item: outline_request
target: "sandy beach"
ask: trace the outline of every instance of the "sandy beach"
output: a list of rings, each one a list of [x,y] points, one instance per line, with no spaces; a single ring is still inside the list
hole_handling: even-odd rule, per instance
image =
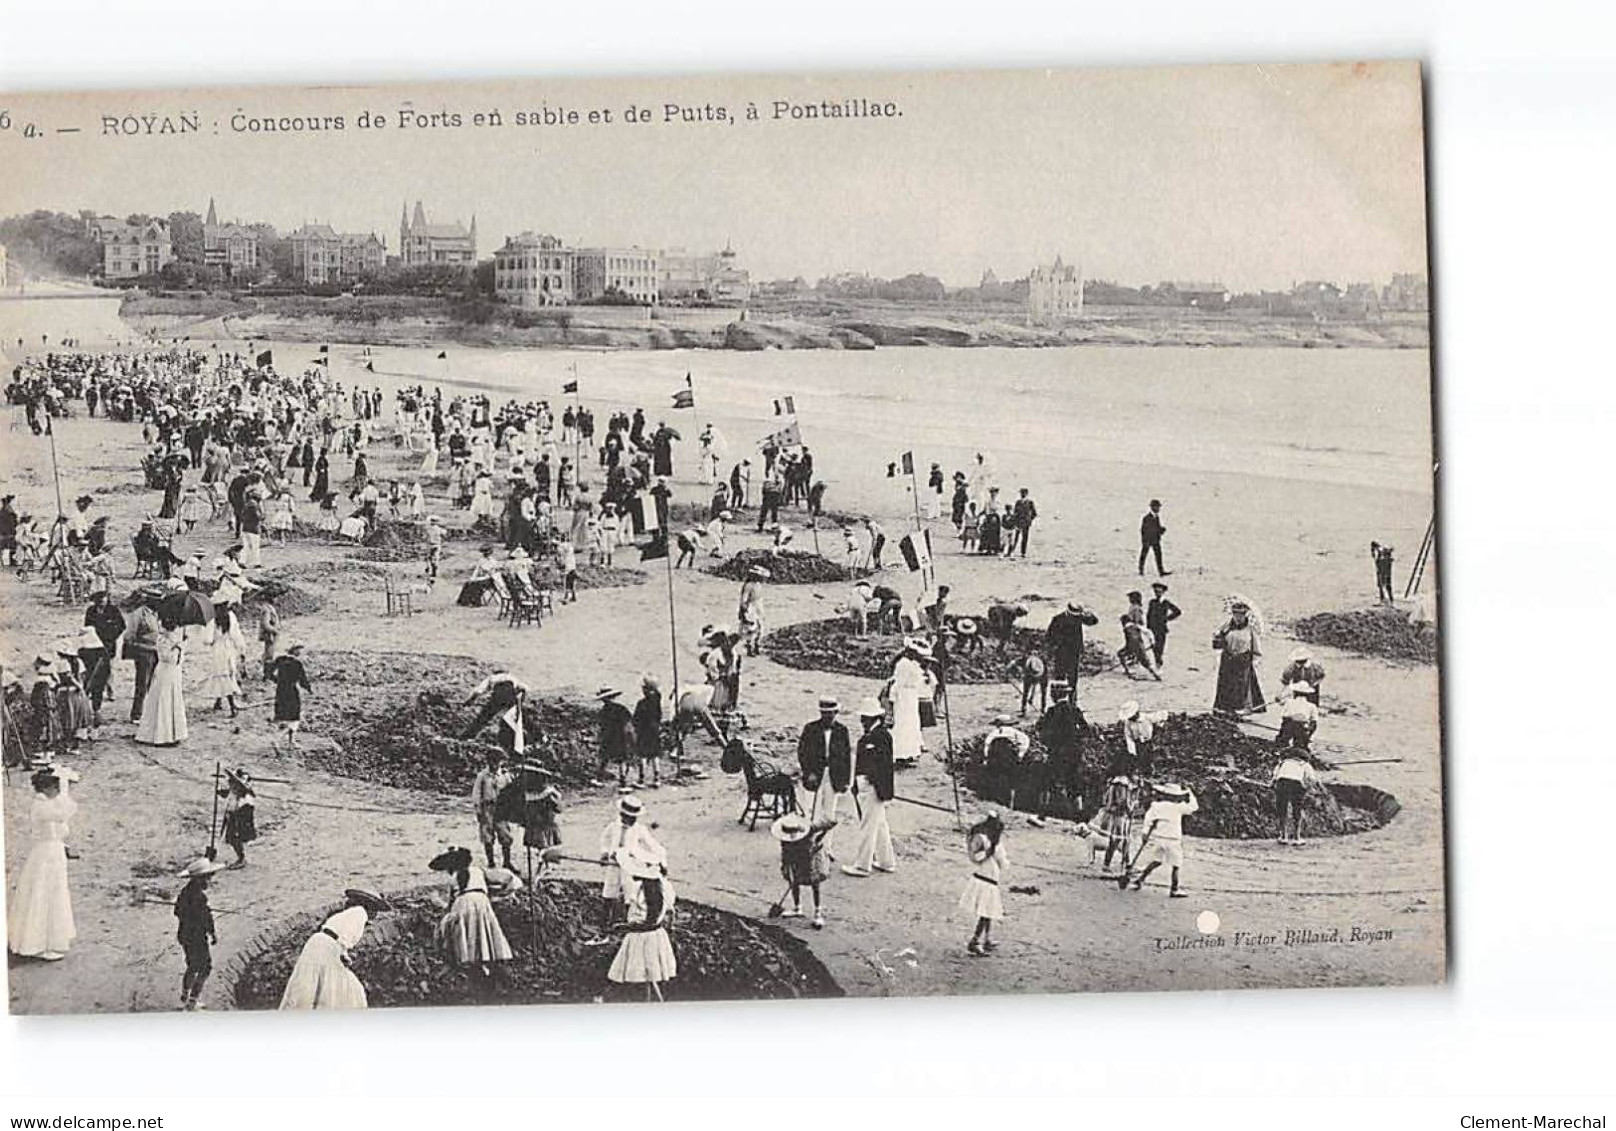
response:
[[[905,450],[949,473],[986,452],[1007,495],[1026,485],[1041,509],[1027,560],[962,555],[946,520],[933,526],[940,575],[959,610],[1019,598],[1039,628],[1070,598],[1100,610],[1099,640],[1115,648],[1146,500],[1164,499],[1172,598],[1182,607],[1160,685],[1108,671],[1081,685],[1084,710],[1105,723],[1128,698],[1156,711],[1208,711],[1217,659],[1209,645],[1228,592],[1249,593],[1273,625],[1264,676],[1277,685],[1293,617],[1373,604],[1372,538],[1399,548],[1398,588],[1431,514],[1429,356],[1424,350],[919,350],[734,353],[480,350],[439,342],[418,347],[331,346],[331,376],[392,389],[409,384],[561,403],[561,383],[575,378],[596,414],[642,405],[683,432],[675,451],[677,500],[707,499],[695,472],[696,435],[709,420],[725,433],[732,463],[777,423],[770,401],[792,394],[833,510],[878,516],[894,540],[914,518],[906,481],[883,470]],[[1445,976],[1441,770],[1437,669],[1317,649],[1330,674],[1319,741],[1332,759],[1401,758],[1333,775],[1394,793],[1403,809],[1384,829],[1304,844],[1190,839],[1183,900],[1167,901],[1159,884],[1126,896],[1100,879],[1068,824],[1010,822],[1010,882],[1038,891],[1010,896],[993,961],[971,961],[962,948],[971,927],[952,908],[968,869],[952,816],[901,803],[891,809],[899,872],[862,880],[835,876],[827,887],[827,929],[800,933],[848,994],[868,996],[1434,983]],[[265,684],[233,725],[192,697],[193,736],[176,750],[137,749],[119,720],[73,760],[83,774],[70,875],[81,937],[63,964],[12,963],[9,1004],[15,1013],[173,1009],[181,968],[164,874],[206,840],[209,775],[216,759],[295,781],[260,793],[265,834],[248,867],[216,882],[221,971],[258,935],[361,877],[390,890],[423,883],[425,860],[443,845],[475,839],[469,803],[316,773],[275,745]],[[630,687],[644,670],[670,677],[667,584],[657,561],[645,585],[586,592],[539,628],[512,628],[453,599],[475,556],[474,542],[451,541],[442,579],[408,619],[383,617],[379,591],[336,583],[318,615],[287,619],[284,636],[309,647],[318,705],[320,650],[419,651],[476,658],[513,671],[536,688],[586,697],[601,682]],[[757,917],[777,893],[778,845],[736,825],[742,783],[718,771],[716,747],[694,744],[708,776],[645,795],[688,898]],[[92,493],[119,549],[117,593],[130,586],[128,538],[158,496],[139,487],[140,429],[78,415],[56,429],[63,497]],[[746,668],[743,701],[764,755],[794,763],[787,741],[826,692],[852,703],[877,689],[866,680],[785,669],[759,657]],[[77,624],[83,609],[61,607],[46,579],[22,581],[0,577],[0,630],[8,668]],[[737,585],[697,570],[674,578],[680,674],[696,672],[696,626],[733,620]],[[49,448],[11,405],[0,480],[36,515],[54,511]],[[845,595],[839,586],[770,586],[764,596],[767,628],[828,616]],[[950,695],[955,738],[979,733],[1018,697],[1012,686],[976,685]],[[568,837],[587,844],[617,801],[614,789],[569,795],[561,823]],[[931,758],[899,776],[900,794],[949,805],[948,774]],[[6,791],[8,873],[25,853],[26,789],[19,777]],[[265,548],[266,568],[341,558],[338,547],[302,541]],[[262,341],[284,373],[313,361],[322,342]],[[385,440],[371,447],[372,476],[408,475],[415,462]],[[224,523],[208,523],[174,548],[218,553],[230,539]],[[130,665],[119,663],[109,720],[126,715]],[[688,372],[697,396],[695,412],[665,408]],[[429,495],[428,509],[461,526],[466,514]],[[763,536],[737,530],[732,549],[764,545]],[[333,741],[311,720],[309,747]],[[796,512],[797,546],[813,538]]]

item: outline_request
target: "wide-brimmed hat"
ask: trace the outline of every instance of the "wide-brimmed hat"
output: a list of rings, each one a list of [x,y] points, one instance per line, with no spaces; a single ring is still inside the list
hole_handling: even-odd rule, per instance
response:
[[[57,639],[52,646],[57,656],[76,656],[80,645],[78,636],[65,636]]]
[[[1139,704],[1135,701],[1127,701],[1118,708],[1118,717],[1120,721],[1128,721],[1139,715],[1141,709]]]
[[[621,692],[617,689],[609,686],[602,686],[596,691],[595,698],[602,701],[614,699],[620,696]]]
[[[379,893],[367,888],[352,887],[344,890],[344,900],[350,904],[362,907],[367,911],[374,913],[390,910],[392,906],[389,900]]]
[[[434,871],[451,872],[459,871],[467,867],[472,863],[473,855],[469,849],[460,846],[456,846],[448,849],[434,857],[428,864],[429,869]]]
[[[999,713],[994,717],[993,722],[995,726],[1011,726],[1015,723],[1013,717],[1007,713]]]
[[[1190,793],[1188,787],[1175,783],[1156,783],[1152,788],[1158,793],[1166,797],[1180,799],[1187,798]]]
[[[788,814],[777,819],[771,826],[771,834],[782,843],[794,843],[805,839],[809,834],[809,823],[806,817],[800,814]]]
[[[251,774],[244,768],[239,767],[232,769],[227,767],[224,771],[224,775],[229,779],[240,784],[244,787],[250,787],[251,781]]]
[[[768,579],[772,577],[772,572],[763,566],[755,565],[749,568],[747,572],[749,577],[760,579]]]
[[[618,809],[620,815],[633,816],[640,816],[643,812],[643,804],[637,796],[630,794],[620,798]]]
[[[930,651],[930,643],[925,638],[910,636],[903,639],[903,649],[906,651],[912,651],[918,654],[923,654]]]
[[[104,646],[99,635],[93,627],[85,625],[76,641],[79,650],[99,649]]]
[[[179,878],[190,879],[210,875],[225,869],[226,865],[217,861],[204,856],[194,859],[177,873]]]
[[[33,664],[35,668],[45,672],[54,672],[57,666],[57,662],[55,656],[41,653],[34,658]]]
[[[965,617],[961,617],[956,620],[954,627],[957,633],[962,636],[972,636],[978,634],[978,626],[973,618]]]
[[[878,700],[874,697],[866,697],[860,701],[858,711],[860,718],[879,718],[884,717],[885,711]]]
[[[663,860],[660,853],[650,853],[639,847],[624,846],[616,851],[616,861],[628,877],[639,880],[647,880],[660,879],[663,874]]]
[[[1311,684],[1304,680],[1295,682],[1290,685],[1289,689],[1293,695],[1302,696],[1310,695],[1315,691]]]
[[[1312,659],[1312,653],[1306,646],[1299,646],[1292,650],[1288,658],[1292,662],[1306,663]]]

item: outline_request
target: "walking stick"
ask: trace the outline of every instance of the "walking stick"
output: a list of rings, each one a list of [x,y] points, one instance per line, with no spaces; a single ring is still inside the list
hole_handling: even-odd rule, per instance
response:
[[[958,817],[957,811],[948,807],[894,794],[893,800],[913,805],[920,807],[950,814]]]
[[[216,849],[216,839],[218,828],[218,815],[219,785],[221,774],[221,763],[216,760],[215,771],[213,777],[213,810],[210,825],[209,859],[211,859]]]

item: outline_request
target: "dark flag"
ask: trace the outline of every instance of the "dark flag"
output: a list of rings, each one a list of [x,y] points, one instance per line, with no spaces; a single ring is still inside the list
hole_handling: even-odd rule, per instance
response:
[[[329,358],[321,356],[313,360],[312,364],[329,366]]]
[[[575,380],[564,383],[562,387],[562,394],[576,394],[578,391],[578,382]]]
[[[446,351],[442,351],[436,356],[441,360],[446,360],[447,356]]]
[[[255,359],[255,365],[260,368],[272,366],[273,362],[272,350],[265,350],[257,355]]]
[[[694,409],[695,403],[691,373],[687,372],[685,389],[676,391],[673,395],[673,409]]]
[[[900,472],[905,475],[914,475],[914,465],[912,452],[904,452],[899,461],[889,462],[887,466],[887,478],[895,478]]]
[[[365,365],[366,371],[374,373],[374,366],[372,361],[367,361]]]
[[[789,395],[781,399],[774,399],[774,411],[776,416],[785,415],[795,416],[795,412],[794,397]]]
[[[319,351],[321,354],[325,354],[329,353],[329,346],[325,344],[319,345]]]
[[[912,572],[924,570],[930,567],[932,561],[930,531],[923,531],[918,537],[913,533],[907,534],[900,540],[899,549],[907,568]]]

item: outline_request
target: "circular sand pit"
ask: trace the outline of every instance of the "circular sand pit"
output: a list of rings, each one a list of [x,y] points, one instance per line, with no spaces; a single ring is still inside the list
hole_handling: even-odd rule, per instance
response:
[[[465,702],[477,683],[496,669],[490,665],[468,658],[422,653],[320,651],[304,655],[315,693],[306,699],[305,720],[310,731],[331,737],[334,746],[309,746],[303,757],[317,769],[374,783],[464,797],[497,741],[497,724],[491,723],[474,736],[461,737],[483,704]],[[537,695],[528,698],[524,719],[529,746],[542,751],[563,784],[586,784],[592,779],[596,753],[597,710],[592,705]]]
[[[731,580],[745,581],[752,567],[761,566],[769,571],[770,576],[764,580],[770,584],[800,584],[848,582],[870,575],[868,570],[850,570],[845,566],[807,550],[783,550],[747,549],[739,552],[719,564],[703,568],[705,572]]]
[[[585,945],[599,934],[598,885],[551,880],[535,898],[536,916],[530,924],[527,892],[494,899],[495,912],[516,957],[496,967],[492,984],[483,988],[444,959],[433,935],[447,895],[443,887],[394,896],[394,909],[379,914],[351,956],[351,968],[365,988],[370,1007],[567,1003],[588,1003],[597,999],[643,1001],[644,987],[615,985],[606,977],[617,947]],[[803,942],[783,930],[688,900],[680,892],[670,933],[679,975],[661,988],[666,999],[687,1001],[822,998],[843,996],[840,988]],[[297,955],[334,906],[291,920],[280,933],[264,941],[245,963],[227,993],[237,1009],[276,1009]]]
[[[577,588],[581,590],[621,588],[644,584],[649,579],[646,571],[636,568],[630,567],[595,565],[580,565],[577,572]]]
[[[296,616],[309,615],[320,610],[324,604],[323,598],[305,588],[288,582],[282,578],[267,574],[255,583],[257,587],[244,596],[238,615],[256,617],[262,604],[273,604],[281,616]],[[140,585],[131,590],[119,603],[127,610],[142,604],[156,607],[167,594],[161,582]],[[204,595],[212,590],[204,586]]]
[[[883,679],[888,678],[903,643],[900,635],[870,632],[861,636],[849,616],[791,624],[764,636],[762,650],[771,659],[785,667]],[[947,674],[948,682],[964,684],[1019,683],[1020,676],[1013,666],[1026,654],[1044,655],[1044,631],[1016,628],[1008,645],[1001,651],[995,642],[982,641],[977,649],[951,652]],[[1115,656],[1102,646],[1089,641],[1086,645],[1081,668],[1084,673],[1093,674],[1113,666]]]
[[[1230,839],[1270,839],[1278,834],[1271,775],[1280,753],[1272,742],[1244,734],[1233,721],[1213,715],[1174,714],[1156,728],[1150,780],[1185,784],[1194,791],[1200,810],[1184,820],[1184,831],[1191,836]],[[1310,786],[1304,802],[1306,836],[1335,837],[1368,831],[1388,824],[1401,809],[1394,795],[1365,785],[1330,782]],[[1119,724],[1111,724],[1090,735],[1083,750],[1078,783],[1084,800],[1080,813],[1058,803],[1051,810],[1072,819],[1093,818],[1109,763],[1125,752]],[[1007,787],[987,764],[982,734],[962,742],[958,752],[964,784],[980,796],[1008,805]],[[1047,752],[1036,735],[1030,753],[1036,757]],[[1017,796],[1015,809],[1031,809],[1030,800]]]
[[[316,560],[303,563],[284,565],[265,571],[263,578],[292,583],[318,594],[337,591],[381,592],[385,587],[388,571],[382,564],[348,561]]]
[[[1373,608],[1339,612],[1323,612],[1296,621],[1290,626],[1294,635],[1300,640],[1366,655],[1407,662],[1433,664],[1437,663],[1437,638],[1434,630],[1417,630],[1410,622],[1407,614],[1392,606],[1378,606]]]

